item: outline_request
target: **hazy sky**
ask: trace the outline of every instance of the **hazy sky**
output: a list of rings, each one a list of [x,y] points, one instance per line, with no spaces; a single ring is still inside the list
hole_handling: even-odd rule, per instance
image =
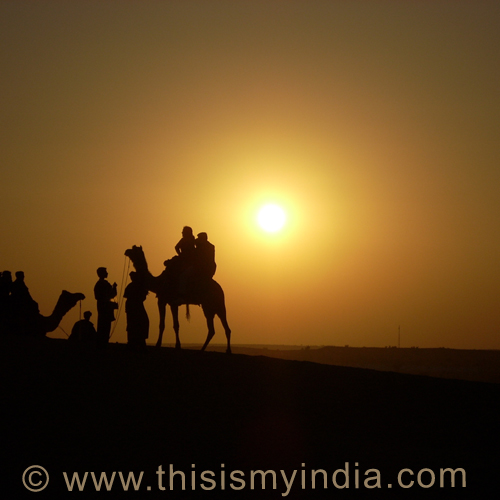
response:
[[[4,1],[0,2],[0,124],[1,214],[0,269],[24,270],[27,284],[42,313],[49,314],[62,288],[87,294],[81,309],[96,312],[93,290],[98,266],[107,266],[110,280],[120,283],[126,261],[123,252],[133,244],[143,245],[152,273],[161,273],[164,260],[172,256],[184,224],[205,232],[216,246],[217,280],[224,289],[234,343],[376,346],[395,345],[400,324],[402,347],[500,348],[500,50],[500,4],[496,1],[152,1]],[[280,234],[268,235],[255,225],[257,209],[266,201],[280,203],[288,213],[288,224]],[[202,343],[207,332],[201,310],[193,306],[191,323],[181,319],[181,341]],[[152,293],[147,300],[151,323],[150,340],[157,340],[156,301]],[[125,316],[123,312],[112,340],[125,342]],[[61,324],[68,333],[79,314],[77,306]],[[222,327],[217,320],[215,342],[225,342]],[[169,315],[165,342],[174,342]],[[65,337],[60,329],[51,336]]]

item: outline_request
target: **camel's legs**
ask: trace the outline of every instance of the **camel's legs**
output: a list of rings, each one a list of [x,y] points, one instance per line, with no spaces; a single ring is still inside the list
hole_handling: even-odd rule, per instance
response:
[[[204,351],[215,334],[214,320],[214,316],[215,315],[211,314],[210,315],[206,315],[206,319],[208,328],[208,331],[207,338],[201,350]]]
[[[225,311],[224,312],[224,313],[219,315],[219,317],[223,326],[227,340],[227,346],[226,353],[231,354],[231,348],[230,343],[231,335],[231,331],[228,324]]]
[[[178,310],[178,306],[176,305],[172,305],[171,303],[170,307],[172,315],[173,321],[173,326],[176,338],[176,343],[175,348],[177,349],[181,349],[181,345],[179,335],[179,327]]]
[[[163,303],[165,302],[159,300],[158,302],[159,316],[160,319],[159,324],[159,335],[158,340],[156,344],[156,347],[161,347],[162,344],[162,340],[165,327],[166,309],[166,303]]]

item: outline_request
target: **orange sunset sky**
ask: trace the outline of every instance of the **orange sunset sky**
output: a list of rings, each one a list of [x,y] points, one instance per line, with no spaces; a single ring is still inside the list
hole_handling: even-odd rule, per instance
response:
[[[217,281],[223,286],[234,343],[375,346],[396,345],[401,326],[401,347],[500,348],[500,92],[500,4],[496,1],[136,1],[15,1],[0,2],[0,121],[1,217],[0,270],[24,270],[27,284],[43,315],[50,313],[62,288],[87,295],[81,310],[91,310],[97,320],[93,290],[98,266],[108,267],[110,281],[121,284],[126,249],[135,244],[143,246],[152,274],[159,275],[165,259],[172,256],[184,224],[205,232],[216,246]],[[267,202],[279,203],[288,215],[283,231],[267,234],[256,223],[258,209]],[[181,341],[203,342],[207,333],[202,310],[192,306],[192,322],[181,319]],[[151,322],[150,341],[156,341],[158,321],[153,293],[146,300]],[[123,312],[111,341],[126,342]],[[79,316],[78,305],[62,322],[67,333]],[[168,311],[165,343],[175,340]],[[225,342],[222,328],[217,319],[215,342]],[[49,336],[65,338],[60,329]]]

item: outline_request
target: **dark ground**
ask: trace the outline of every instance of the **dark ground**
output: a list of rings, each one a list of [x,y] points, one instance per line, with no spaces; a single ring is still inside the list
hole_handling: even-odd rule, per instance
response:
[[[415,348],[341,347],[337,346],[307,347],[277,346],[270,348],[262,346],[235,346],[232,351],[239,354],[260,355],[277,358],[353,367],[445,378],[475,381],[500,383],[500,350],[474,350],[439,348]],[[225,346],[213,347],[221,352],[225,350]]]
[[[500,384],[451,380],[248,355],[151,348],[142,354],[129,352],[125,345],[111,345],[104,353],[80,349],[63,340],[0,338],[2,377],[2,498],[199,498],[210,499],[231,498],[358,498],[367,499],[496,498],[498,494],[498,475],[500,435],[498,427]],[[145,472],[140,492],[124,491],[117,477],[111,491],[96,492],[89,476],[84,492],[67,492],[62,472],[75,472]],[[28,492],[22,485],[23,470],[34,464],[43,466],[51,475],[47,488],[39,493]],[[466,473],[466,488],[461,487],[461,474],[457,474],[457,485],[452,489],[448,478],[444,488],[439,488],[439,468],[463,468]],[[278,475],[275,490],[268,474],[264,491],[259,480],[251,491],[250,470],[272,470]],[[349,488],[336,489],[331,478],[334,471],[344,467],[349,462]],[[310,487],[311,469],[325,469],[328,474],[328,489]],[[417,471],[426,468],[436,473],[436,484],[426,489],[417,486]],[[363,485],[368,469],[380,470],[381,489],[368,489]],[[186,491],[180,489],[180,476],[175,477],[174,490],[169,491],[169,464],[186,474]],[[229,475],[233,470],[243,471],[246,485],[242,491],[231,490]],[[203,470],[215,471],[216,489],[202,491],[200,475]],[[414,477],[405,472],[403,480],[416,482],[409,490],[398,487],[398,470],[405,468],[414,470]],[[280,469],[290,478],[295,469],[297,474],[288,497]],[[158,491],[157,466],[163,465],[165,491]],[[196,490],[192,492],[190,479],[193,463],[196,471]],[[221,463],[226,474],[225,490],[221,490]],[[303,469],[307,477],[304,490],[299,482]],[[427,485],[431,476],[427,470],[420,478]],[[360,487],[355,489],[355,469],[359,471]],[[338,483],[345,481],[340,473]]]

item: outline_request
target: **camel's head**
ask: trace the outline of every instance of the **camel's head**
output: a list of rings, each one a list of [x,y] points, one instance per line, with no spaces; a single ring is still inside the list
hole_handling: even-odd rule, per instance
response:
[[[143,253],[142,246],[137,246],[135,245],[131,248],[126,250],[125,252],[125,256],[129,257],[132,261],[136,256],[139,256],[142,252],[142,255],[144,255]]]
[[[145,256],[143,251],[142,246],[135,246],[125,251],[125,256],[129,257],[133,264],[136,269],[146,266]]]
[[[85,299],[85,295],[82,293],[71,293],[65,290],[63,290],[59,298],[54,311],[54,314],[60,315],[62,317],[80,301]]]

